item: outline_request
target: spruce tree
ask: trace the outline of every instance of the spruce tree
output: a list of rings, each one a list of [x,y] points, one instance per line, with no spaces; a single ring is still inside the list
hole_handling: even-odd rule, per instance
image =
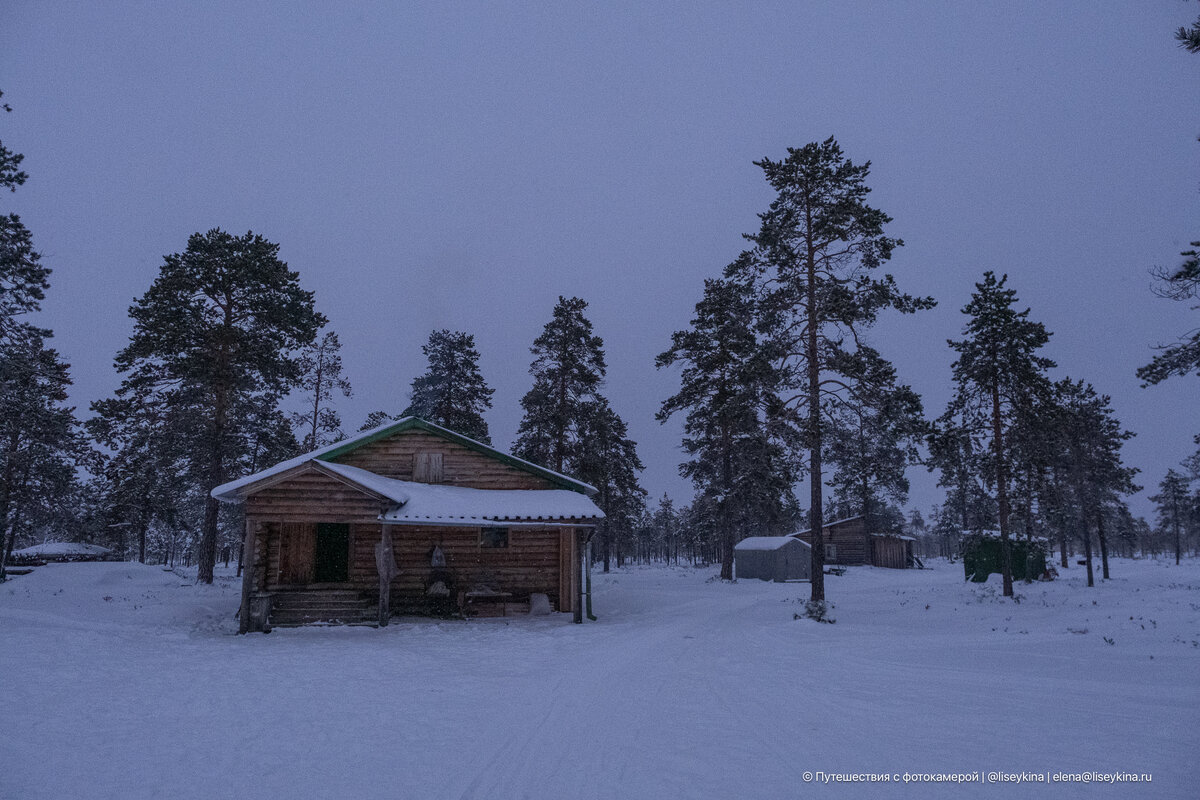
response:
[[[432,331],[422,351],[429,361],[426,372],[412,381],[410,406],[400,416],[415,416],[489,445],[490,435],[484,415],[492,406],[493,389],[488,386],[480,371],[478,353],[473,335],[444,329]]]
[[[761,215],[760,231],[747,237],[755,246],[750,258],[739,259],[726,274],[755,278],[759,295],[757,317],[774,335],[780,357],[782,399],[793,421],[804,438],[810,488],[809,526],[817,544],[823,527],[823,458],[830,411],[858,405],[854,390],[847,380],[864,330],[874,324],[880,312],[889,308],[908,313],[934,306],[932,298],[916,298],[900,292],[892,276],[873,277],[875,272],[902,242],[883,232],[891,217],[866,203],[870,162],[855,164],[846,157],[833,137],[789,151],[786,159],[755,161],[778,196]],[[812,603],[824,603],[824,549],[812,547]]]
[[[302,375],[299,385],[305,404],[304,411],[293,413],[290,417],[291,424],[301,435],[300,447],[305,452],[309,452],[343,438],[340,416],[331,403],[336,392],[347,398],[353,396],[349,380],[342,375],[341,345],[335,332],[327,331],[322,337],[303,349],[298,357],[298,366]]]
[[[969,434],[989,443],[989,483],[995,487],[998,523],[1000,532],[1004,597],[1013,595],[1010,538],[1010,477],[1013,471],[1013,455],[1006,442],[1009,434],[1032,409],[1035,396],[1049,389],[1045,371],[1055,365],[1052,361],[1036,354],[1051,336],[1043,325],[1029,320],[1029,310],[1018,311],[1013,307],[1017,300],[1015,291],[1005,287],[1007,276],[998,278],[989,270],[962,312],[970,317],[965,329],[964,340],[947,342],[959,356],[952,366],[955,392],[945,415],[952,418],[960,414],[967,421]]]
[[[583,315],[588,303],[579,298],[566,299],[560,296],[552,317],[532,346],[533,361],[530,370],[534,384],[520,402],[524,412],[514,450],[519,457],[551,468],[561,473],[578,470],[581,439],[581,423],[588,417],[589,405],[597,395],[606,373],[602,339],[593,333],[592,323]]]
[[[212,583],[218,535],[219,505],[210,490],[232,478],[247,458],[253,442],[238,427],[239,413],[252,412],[253,418],[269,422],[280,398],[296,386],[302,375],[295,352],[312,342],[325,319],[313,309],[313,294],[300,288],[299,276],[278,259],[278,246],[251,232],[239,237],[216,229],[190,236],[185,252],[167,255],[152,287],[129,309],[135,327],[130,343],[115,358],[118,371],[127,375],[117,396],[156,392],[195,411],[191,467],[204,494],[204,518],[198,551],[199,581]]]
[[[770,342],[764,342],[752,324],[756,306],[752,285],[744,280],[708,280],[689,329],[672,334],[672,347],[656,358],[657,368],[682,364],[680,391],[663,402],[656,418],[662,423],[678,412],[685,412],[683,449],[691,458],[680,466],[680,473],[692,481],[699,497],[708,498],[700,507],[712,507],[721,563],[721,580],[733,579],[733,546],[741,536],[765,532],[790,520],[796,504],[791,488],[797,479],[798,463],[788,455],[797,442],[789,427],[782,422],[783,409],[779,399],[780,377]]]

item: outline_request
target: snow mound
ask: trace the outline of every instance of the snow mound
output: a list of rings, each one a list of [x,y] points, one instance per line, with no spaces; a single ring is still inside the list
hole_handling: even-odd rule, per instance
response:
[[[49,542],[13,551],[13,556],[30,557],[68,555],[95,555],[100,556],[113,552],[109,549],[101,546],[75,542]]]

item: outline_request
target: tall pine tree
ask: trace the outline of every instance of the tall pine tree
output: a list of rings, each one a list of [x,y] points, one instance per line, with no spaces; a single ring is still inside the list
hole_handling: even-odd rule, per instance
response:
[[[493,389],[488,386],[482,375],[479,365],[480,355],[476,349],[473,335],[444,329],[432,331],[422,351],[429,361],[426,372],[412,381],[410,406],[400,416],[415,416],[459,433],[486,444],[490,444],[490,435],[484,415],[492,406]]]
[[[117,396],[156,392],[195,411],[192,467],[206,500],[198,550],[199,580],[211,584],[217,551],[219,505],[209,492],[232,477],[254,443],[238,427],[239,413],[250,411],[265,422],[282,420],[271,413],[281,397],[296,386],[302,375],[295,351],[311,343],[326,319],[314,310],[312,293],[300,288],[299,276],[278,259],[278,246],[251,232],[239,237],[216,229],[190,236],[185,252],[167,255],[153,286],[129,309],[135,325],[130,344],[117,355],[116,368],[127,375]]]
[[[932,298],[917,298],[901,293],[892,275],[874,276],[875,271],[902,242],[883,232],[891,217],[866,203],[870,162],[855,164],[846,157],[834,138],[789,150],[786,159],[755,161],[778,196],[761,215],[760,231],[747,237],[755,246],[751,257],[737,260],[727,275],[754,277],[759,291],[758,317],[779,342],[782,399],[804,440],[810,487],[809,527],[818,537],[823,528],[823,459],[829,414],[840,407],[855,407],[859,401],[847,376],[854,370],[863,331],[875,322],[880,312],[889,308],[907,313],[934,306]],[[812,603],[824,603],[824,549],[812,547]]]
[[[91,460],[72,408],[66,405],[69,369],[56,350],[46,345],[53,333],[27,321],[29,315],[38,312],[49,282],[50,269],[41,263],[30,234],[16,214],[0,215],[0,581],[5,579],[5,565],[19,535],[33,531],[62,515],[57,511],[65,503],[69,504],[77,487],[76,467]],[[24,157],[0,143],[0,186],[14,190],[29,177],[18,168]],[[5,103],[3,111],[12,111]]]
[[[1010,538],[1010,477],[1013,472],[1013,457],[1007,442],[1009,434],[1031,413],[1037,394],[1046,392],[1049,384],[1045,374],[1055,363],[1037,354],[1051,336],[1043,325],[1029,320],[1029,309],[1016,311],[1016,292],[1005,287],[1007,276],[998,278],[989,270],[963,310],[970,318],[965,328],[963,341],[948,341],[958,357],[952,366],[955,391],[944,418],[965,420],[969,435],[986,442],[990,457],[989,482],[995,489],[1002,558],[1003,595],[1013,595]]]

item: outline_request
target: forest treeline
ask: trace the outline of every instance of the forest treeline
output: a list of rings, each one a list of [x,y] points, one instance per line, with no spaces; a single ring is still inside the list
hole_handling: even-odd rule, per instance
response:
[[[1137,490],[1137,470],[1122,462],[1121,445],[1133,435],[1117,420],[1108,397],[1082,378],[1062,376],[1044,351],[1052,335],[1021,302],[1006,276],[984,271],[964,306],[961,332],[945,346],[953,394],[947,406],[931,414],[869,335],[881,314],[917,314],[935,306],[935,298],[909,295],[885,268],[904,242],[889,233],[892,218],[868,203],[870,162],[853,162],[832,137],[755,162],[775,195],[743,251],[705,281],[690,324],[666,340],[655,366],[679,376],[679,390],[662,401],[657,420],[683,422],[683,474],[696,492],[682,507],[666,496],[651,503],[640,481],[642,461],[606,379],[607,353],[582,298],[561,296],[531,348],[530,387],[520,401],[523,414],[512,450],[516,455],[593,484],[606,517],[593,536],[593,556],[603,569],[633,561],[720,563],[722,578],[732,578],[733,543],[748,535],[781,535],[861,513],[873,531],[912,533],[926,553],[953,556],[964,532],[998,530],[1006,559],[1011,538],[1047,539],[1065,561],[1075,549],[1085,554],[1090,582],[1094,547],[1107,570],[1108,553],[1185,552],[1200,547],[1200,453],[1161,478],[1153,523],[1134,517],[1125,499]],[[102,543],[140,561],[198,563],[200,581],[212,582],[215,563],[240,559],[240,508],[220,505],[210,494],[213,487],[347,436],[338,406],[353,390],[341,362],[341,343],[298,274],[279,259],[279,245],[254,232],[198,231],[164,260],[154,281],[129,309],[133,334],[113,360],[121,385],[83,412],[68,405],[70,370],[36,319],[51,276],[18,215],[0,216],[0,578],[14,548],[50,537]],[[409,405],[371,412],[358,431],[414,415],[490,444],[487,416],[494,397],[470,331],[433,330],[422,347],[427,369],[412,380]],[[1192,331],[1136,371],[1146,385],[1200,373],[1200,337]],[[936,471],[947,498],[928,515],[903,514],[912,466]],[[1156,271],[1156,290],[1172,300],[1193,301],[1200,286],[1197,250],[1189,250],[1180,267]],[[0,185],[14,191],[27,180],[20,156],[0,142]],[[812,601],[824,602],[823,548],[813,548]],[[1004,593],[1012,594],[1011,570],[1005,567]]]

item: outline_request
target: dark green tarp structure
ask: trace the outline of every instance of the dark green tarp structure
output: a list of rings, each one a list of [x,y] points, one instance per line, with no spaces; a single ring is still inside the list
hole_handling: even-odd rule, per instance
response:
[[[966,535],[962,541],[963,562],[966,579],[975,582],[985,582],[991,573],[1002,574],[1001,543],[997,535]],[[1010,539],[1013,580],[1038,580],[1046,574],[1046,543],[1041,540]]]

